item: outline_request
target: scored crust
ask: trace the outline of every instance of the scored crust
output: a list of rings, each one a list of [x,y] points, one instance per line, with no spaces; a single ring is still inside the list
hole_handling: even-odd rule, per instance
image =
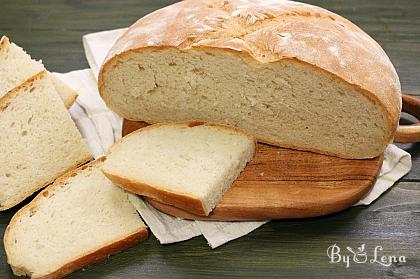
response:
[[[101,96],[107,99],[103,92],[104,76],[122,56],[151,48],[160,49],[176,48],[185,51],[202,48],[214,51],[231,51],[248,57],[262,63],[274,63],[287,59],[312,65],[319,70],[329,73],[335,78],[356,88],[384,112],[388,125],[385,141],[390,142],[396,130],[401,109],[401,88],[398,76],[393,65],[381,47],[371,37],[350,21],[325,9],[302,3],[287,1],[247,1],[185,0],[156,11],[140,19],[129,28],[117,41],[108,54],[99,74],[99,89]],[[138,121],[147,121],[147,119],[132,119]]]
[[[105,176],[111,180],[114,183],[126,190],[142,196],[151,197],[164,203],[178,207],[197,215],[206,216],[209,214],[205,211],[205,207],[201,200],[193,196],[187,194],[183,194],[167,190],[157,185],[152,185],[139,180],[132,179],[125,177],[113,172],[105,167],[100,168]],[[126,139],[144,131],[162,126],[187,126],[191,127],[204,125],[207,126],[211,126],[236,132],[244,135],[253,141],[254,147],[254,154],[256,153],[257,147],[257,143],[253,136],[239,128],[221,124],[209,123],[201,121],[189,121],[185,122],[161,123],[152,125],[136,130],[122,138],[109,149],[109,153],[112,153],[113,151],[118,145],[123,144]]]
[[[50,279],[61,278],[81,268],[105,258],[109,256],[120,252],[134,245],[147,239],[148,235],[147,227],[144,227],[125,237],[104,244],[96,249],[89,251],[78,257],[73,259],[59,268],[45,275],[33,277],[31,278]],[[72,170],[63,175],[52,184],[43,190],[29,203],[20,209],[12,218],[5,231],[3,242],[6,255],[11,254],[8,250],[7,239],[11,230],[10,228],[14,226],[20,217],[27,211],[36,206],[37,201],[44,198],[48,198],[49,192],[56,187],[60,187],[65,181],[71,177],[76,175],[83,170],[105,160],[105,157],[101,157],[94,161]],[[8,257],[8,262],[12,267],[12,269],[21,270],[29,273],[31,272],[19,267],[15,267],[10,263]]]
[[[46,186],[51,184],[56,179],[69,171],[74,169],[92,159],[92,157],[89,153],[86,157],[78,161],[73,165],[68,168],[61,171],[54,176],[47,182],[41,185],[24,193],[15,200],[8,203],[2,203],[0,207],[0,212],[11,208],[15,206],[21,202],[32,194]],[[0,97],[0,113],[7,107],[15,96],[19,94],[21,90],[32,86],[34,81],[39,80],[45,78],[48,74],[46,70],[44,70],[28,79],[20,85],[9,91],[7,93]],[[23,92],[24,94],[28,92]]]

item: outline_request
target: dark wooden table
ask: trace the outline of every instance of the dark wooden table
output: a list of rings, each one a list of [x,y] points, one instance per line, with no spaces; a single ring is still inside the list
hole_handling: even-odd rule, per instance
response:
[[[202,236],[182,243],[161,246],[152,235],[146,242],[73,274],[69,278],[165,278],[228,277],[347,278],[420,278],[420,149],[419,144],[402,146],[413,155],[413,170],[371,206],[352,208],[341,213],[326,217],[300,220],[272,221],[250,234],[211,251]],[[68,0],[30,1],[0,0],[0,34],[7,34],[13,41],[22,46],[34,57],[43,60],[47,68],[52,71],[65,72],[88,67],[81,42],[81,36],[86,33],[128,26],[139,17],[175,1],[153,0],[146,1],[132,0],[117,1],[107,0]],[[352,20],[379,42],[386,51],[395,65],[400,76],[403,90],[420,96],[420,1],[416,0],[356,0],[352,1],[336,0],[312,0],[307,2],[327,8]],[[365,243],[369,258],[374,257],[373,250],[378,244],[384,248],[380,255],[406,256],[406,262],[395,263],[387,267],[376,263],[357,264],[351,261],[349,269],[342,263],[329,263],[327,248],[335,243],[343,249],[348,245],[355,249]],[[7,264],[4,250],[0,246],[0,278],[13,278],[12,272]],[[0,214],[0,235],[2,238],[5,229],[17,208]]]

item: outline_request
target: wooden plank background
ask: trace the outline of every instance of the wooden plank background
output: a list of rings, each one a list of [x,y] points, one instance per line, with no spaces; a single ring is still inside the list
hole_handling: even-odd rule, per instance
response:
[[[420,149],[418,145],[401,145],[413,155],[413,170],[391,190],[369,207],[359,207],[326,217],[300,220],[273,221],[252,233],[214,250],[209,248],[202,237],[181,243],[161,246],[152,235],[146,242],[73,274],[69,278],[154,278],[241,277],[332,278],[420,278]],[[124,0],[120,1],[104,0],[19,0],[1,0],[0,5],[0,34],[6,34],[15,42],[25,48],[34,58],[42,59],[50,71],[65,72],[88,67],[81,42],[81,36],[88,33],[128,26],[143,15],[174,2],[161,0]],[[411,94],[420,96],[420,0],[351,0],[312,0],[307,2],[332,10],[352,20],[379,42],[394,63],[400,76],[403,90]],[[377,245],[382,245],[384,249],[381,255],[404,255],[408,261],[386,267],[375,264],[351,264],[349,268],[342,264],[330,264],[326,253],[327,247],[336,243],[343,249],[347,246],[357,247],[365,243],[369,256],[373,257],[373,248]],[[0,278],[14,278],[7,264],[4,250],[0,246]],[[5,229],[17,208],[0,213],[0,235],[2,238]]]

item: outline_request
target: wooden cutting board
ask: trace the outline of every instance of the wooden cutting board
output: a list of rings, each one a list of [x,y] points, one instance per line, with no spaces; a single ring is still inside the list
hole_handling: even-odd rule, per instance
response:
[[[240,220],[255,220],[297,218],[320,216],[337,212],[346,209],[361,199],[372,187],[380,170],[383,160],[383,156],[367,160],[349,160],[307,152],[275,147],[263,144],[258,144],[256,156],[248,165],[231,187],[225,194],[220,202],[208,217],[198,216],[172,206],[164,204],[152,199],[147,199],[154,207],[170,215],[186,219],[231,221]],[[123,135],[148,125],[147,123],[124,120],[123,129]]]

